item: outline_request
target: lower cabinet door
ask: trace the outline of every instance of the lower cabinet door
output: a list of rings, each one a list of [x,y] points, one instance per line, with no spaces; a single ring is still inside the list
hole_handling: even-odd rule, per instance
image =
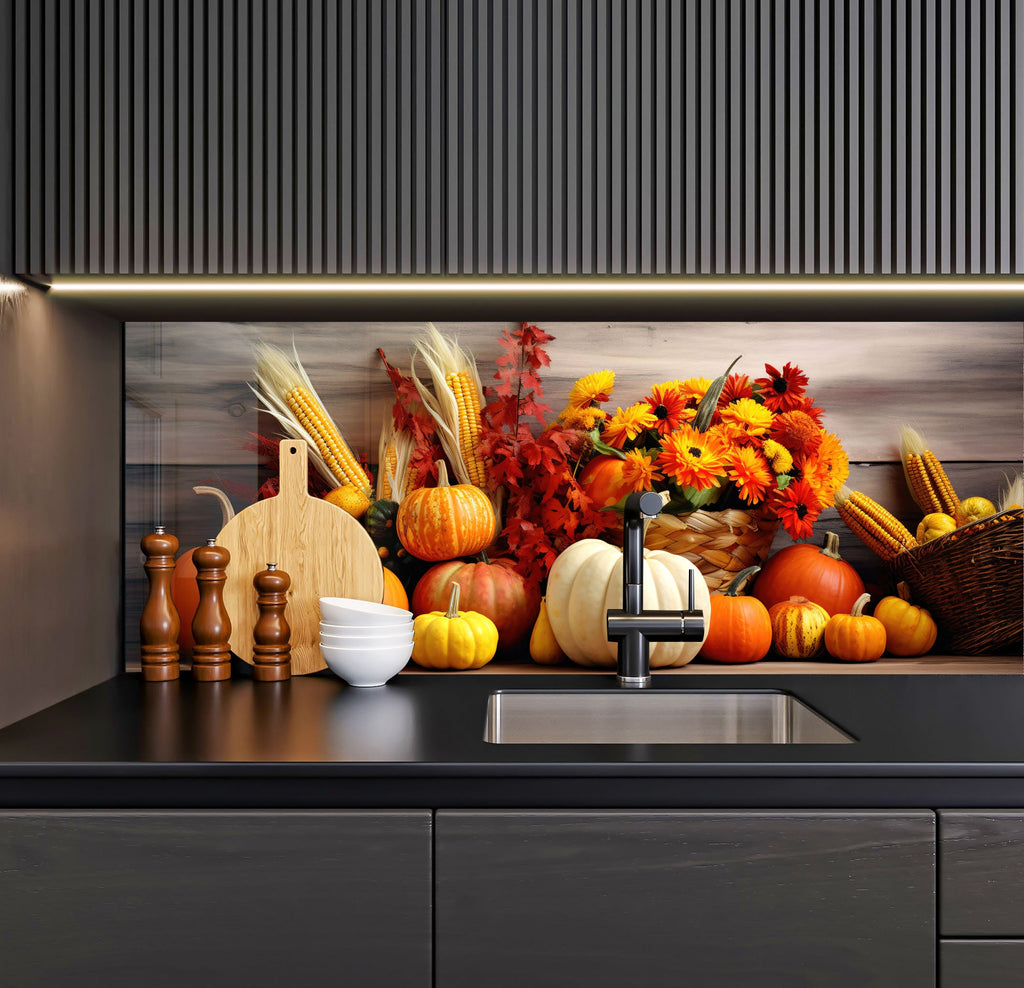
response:
[[[436,988],[516,988],[675,985],[733,988],[737,986],[887,986],[912,988],[935,985],[935,821],[929,812],[438,811],[435,822]]]
[[[979,940],[941,940],[940,945],[940,983],[943,988],[1019,988],[1024,981],[1024,940]]]
[[[424,811],[179,811],[107,812],[24,811],[0,813],[0,983],[21,988],[198,988],[215,985],[277,988],[325,984],[353,986],[429,986],[431,982],[431,813]]]

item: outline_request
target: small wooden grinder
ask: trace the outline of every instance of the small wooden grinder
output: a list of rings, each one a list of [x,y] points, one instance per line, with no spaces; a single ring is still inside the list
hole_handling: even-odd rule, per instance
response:
[[[141,548],[146,558],[144,566],[149,582],[149,594],[140,619],[141,665],[143,679],[147,681],[166,681],[179,679],[179,652],[178,637],[180,629],[180,619],[171,597],[171,584],[175,563],[174,555],[180,544],[175,536],[165,533],[164,526],[157,526],[154,532],[142,537]]]
[[[287,573],[277,569],[276,563],[268,563],[266,569],[256,574],[253,580],[253,586],[257,593],[257,605],[259,616],[253,631],[253,678],[257,681],[269,682],[287,680],[291,675],[291,664],[290,627],[284,614],[291,579]]]
[[[205,545],[194,549],[192,559],[197,571],[196,577],[199,593],[199,602],[192,622],[193,654],[192,674],[194,679],[201,681],[222,681],[231,677],[230,648],[231,623],[222,596],[230,554],[228,550],[216,545],[215,539],[209,539]]]

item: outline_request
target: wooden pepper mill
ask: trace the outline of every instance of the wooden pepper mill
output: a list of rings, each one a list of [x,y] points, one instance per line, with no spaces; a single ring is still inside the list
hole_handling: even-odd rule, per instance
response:
[[[175,563],[174,555],[179,546],[177,537],[165,533],[164,527],[157,526],[154,532],[142,537],[141,548],[147,560],[144,565],[149,581],[149,594],[140,619],[141,663],[143,679],[147,681],[166,681],[179,679],[179,655],[178,636],[180,629],[180,619],[171,597],[171,584]]]
[[[278,570],[275,563],[268,563],[267,569],[257,574],[252,581],[257,594],[257,604],[259,615],[253,633],[253,676],[255,680],[266,682],[287,680],[291,675],[290,627],[284,615],[291,578],[286,572]]]
[[[192,674],[194,679],[201,681],[217,681],[229,679],[231,675],[230,646],[231,624],[222,596],[230,554],[226,548],[217,546],[214,539],[209,539],[205,545],[195,549],[192,557],[197,573],[196,577],[199,593],[199,602],[192,622],[193,654]]]

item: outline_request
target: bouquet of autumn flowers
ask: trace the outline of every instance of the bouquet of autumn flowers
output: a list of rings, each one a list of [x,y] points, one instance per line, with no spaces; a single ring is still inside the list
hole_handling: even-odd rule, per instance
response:
[[[807,393],[808,378],[797,366],[787,363],[780,369],[765,363],[765,376],[751,380],[746,374],[730,373],[736,362],[716,381],[698,377],[670,380],[653,386],[643,400],[609,414],[599,407],[611,397],[615,373],[605,370],[577,380],[559,420],[562,426],[592,428],[595,444],[601,455],[590,461],[579,476],[585,490],[590,478],[619,464],[606,504],[618,503],[631,491],[654,490],[670,495],[664,513],[678,515],[735,508],[757,510],[778,520],[793,539],[808,538],[821,511],[832,504],[836,493],[849,475],[849,462],[839,439],[822,426],[823,411]]]

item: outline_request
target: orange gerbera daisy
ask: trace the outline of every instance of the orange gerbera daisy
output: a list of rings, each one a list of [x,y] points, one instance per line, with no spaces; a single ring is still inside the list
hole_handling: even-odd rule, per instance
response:
[[[650,395],[643,400],[651,406],[651,410],[657,419],[657,430],[660,435],[668,435],[682,424],[692,418],[693,413],[687,414],[687,402],[678,388],[676,381],[670,381],[652,387]]]
[[[624,482],[630,484],[633,492],[652,490],[654,481],[663,479],[663,475],[656,470],[653,458],[641,450],[633,450],[626,453],[622,468],[622,477]]]
[[[833,502],[835,494],[849,477],[849,459],[836,434],[824,433],[817,455],[818,469],[816,476],[826,498],[825,507]]]
[[[795,456],[807,457],[815,454],[821,444],[823,433],[812,417],[801,411],[795,410],[776,415],[770,431],[771,438],[783,445]]]
[[[754,398],[753,386],[748,376],[733,373],[728,376],[718,401],[718,407],[722,408],[740,398]]]
[[[822,509],[829,504],[829,495],[827,489],[827,474],[817,454],[807,457],[794,457],[793,479],[806,482],[814,492]]]
[[[729,447],[742,445],[750,440],[746,431],[740,426],[733,422],[725,422],[719,421],[708,429],[706,434],[716,437],[724,447]]]
[[[755,382],[767,406],[774,412],[785,412],[800,408],[803,403],[808,377],[796,366],[787,362],[781,371],[769,364],[764,364],[768,377],[758,378]]]
[[[758,436],[767,433],[771,427],[774,419],[773,413],[765,406],[760,404],[752,398],[739,398],[719,411],[723,422],[730,423],[740,428],[749,436]]]
[[[751,505],[758,503],[763,500],[766,493],[774,484],[775,478],[761,454],[751,447],[739,447],[730,451],[727,461],[727,476],[737,487],[740,497]]]
[[[682,487],[692,487],[698,492],[719,485],[719,477],[725,470],[726,451],[717,437],[708,433],[700,433],[691,426],[685,424],[664,439],[662,450],[657,459],[657,464]]]
[[[783,490],[776,493],[772,500],[772,506],[788,534],[794,539],[809,538],[813,533],[813,525],[820,513],[821,509],[817,495],[811,485],[804,480],[794,480]]]
[[[605,421],[601,439],[613,448],[622,449],[627,441],[635,440],[644,430],[656,428],[658,420],[646,402],[640,402],[625,408],[617,408],[616,413]]]

